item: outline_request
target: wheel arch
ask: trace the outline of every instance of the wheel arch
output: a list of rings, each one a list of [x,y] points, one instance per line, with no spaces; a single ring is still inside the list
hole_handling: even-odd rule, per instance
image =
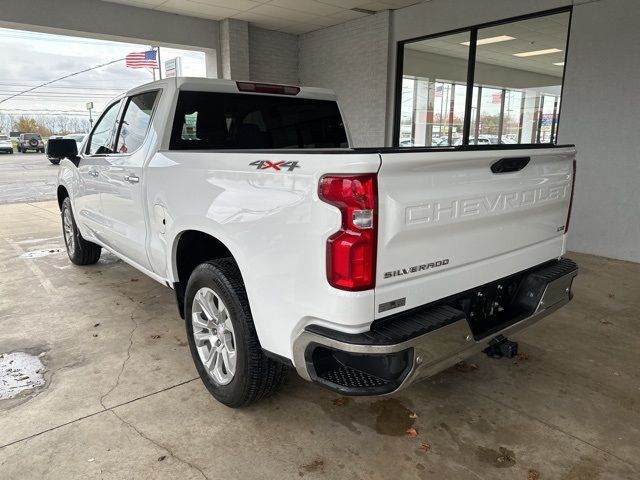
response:
[[[184,318],[184,299],[187,283],[191,274],[196,267],[202,263],[212,260],[230,257],[237,263],[242,277],[242,269],[237,258],[226,244],[216,236],[198,229],[187,229],[180,232],[173,241],[171,266],[174,280],[173,286],[175,291],[177,301],[180,315]]]
[[[56,192],[58,204],[60,209],[62,209],[62,204],[65,198],[70,197],[69,192],[65,186],[60,184],[57,188],[57,194]]]

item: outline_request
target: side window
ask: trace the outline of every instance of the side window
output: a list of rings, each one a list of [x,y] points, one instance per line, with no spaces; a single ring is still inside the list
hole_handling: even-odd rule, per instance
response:
[[[116,122],[122,99],[109,107],[105,113],[97,123],[90,137],[87,148],[87,153],[91,155],[102,154],[107,154],[114,153],[114,142],[117,126]]]
[[[149,126],[155,101],[159,91],[153,91],[133,96],[129,99],[121,125],[117,146],[117,153],[126,153],[133,152],[142,146]]]

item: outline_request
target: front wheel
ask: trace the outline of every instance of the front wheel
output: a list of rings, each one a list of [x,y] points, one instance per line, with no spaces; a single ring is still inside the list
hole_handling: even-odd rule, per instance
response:
[[[185,314],[187,335],[192,356],[201,379],[211,394],[220,402],[230,407],[244,407],[274,393],[286,378],[287,366],[264,355],[257,336],[243,282],[236,264],[231,257],[203,263],[194,270],[188,282],[185,299]]]
[[[101,254],[101,247],[95,243],[85,240],[79,231],[73,215],[70,198],[66,197],[62,204],[61,212],[64,240],[69,259],[76,265],[88,265],[97,263]]]

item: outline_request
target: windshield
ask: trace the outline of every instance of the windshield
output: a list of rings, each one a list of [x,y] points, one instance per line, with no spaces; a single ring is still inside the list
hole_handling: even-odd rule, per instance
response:
[[[344,148],[348,146],[345,128],[336,102],[332,101],[282,96],[184,91],[179,95],[169,148],[174,150],[195,149],[292,149],[315,148]]]
[[[8,141],[9,139],[9,137],[4,135],[0,135],[0,141]]]

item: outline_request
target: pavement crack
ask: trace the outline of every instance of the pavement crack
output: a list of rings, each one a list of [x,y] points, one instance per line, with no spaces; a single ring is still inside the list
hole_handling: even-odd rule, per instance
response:
[[[116,412],[111,408],[110,412],[115,416],[124,424],[134,431],[142,438],[146,440],[158,448],[167,452],[171,457],[195,470],[199,472],[205,480],[210,480],[200,467],[184,459],[179,456],[169,447],[158,442],[147,435],[132,423],[127,421],[123,418]]]
[[[127,364],[131,357],[131,351],[133,344],[133,337],[135,333],[139,326],[139,324],[135,317],[136,313],[141,304],[135,306],[130,315],[130,320],[135,324],[129,335],[129,344],[127,350],[126,357],[122,363],[121,368],[118,374],[115,382],[113,386],[104,394],[100,397],[99,401],[104,410],[108,409],[104,402],[107,397],[119,386],[121,377],[125,369]]]

